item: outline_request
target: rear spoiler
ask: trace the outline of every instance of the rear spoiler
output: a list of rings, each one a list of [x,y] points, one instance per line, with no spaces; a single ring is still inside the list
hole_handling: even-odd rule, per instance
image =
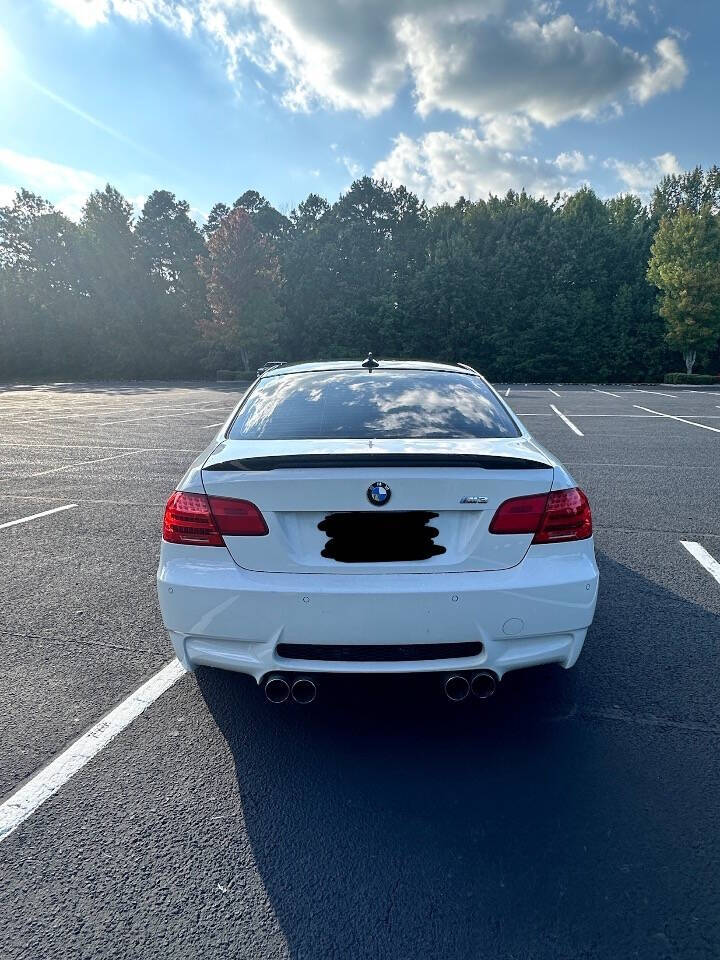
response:
[[[266,471],[278,469],[289,470],[320,468],[331,468],[336,469],[362,467],[384,468],[397,467],[432,467],[469,468],[495,470],[553,469],[549,463],[530,459],[503,456],[460,454],[364,453],[352,454],[312,454],[265,456],[231,460],[210,464],[202,469],[209,471]]]

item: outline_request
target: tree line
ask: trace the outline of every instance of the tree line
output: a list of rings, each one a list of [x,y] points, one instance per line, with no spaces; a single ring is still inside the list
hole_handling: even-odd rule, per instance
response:
[[[150,194],[136,220],[130,203],[111,185],[90,195],[77,224],[30,191],[20,190],[11,204],[0,209],[0,379],[7,380],[142,378],[203,378],[221,368],[250,371],[265,361],[365,356],[408,357],[469,363],[496,380],[620,381],[655,380],[681,364],[717,373],[720,332],[720,168],[664,177],[647,206],[633,194],[602,200],[588,187],[550,201],[510,191],[507,196],[429,207],[407,189],[363,177],[333,204],[313,193],[286,216],[255,191],[247,191],[231,205],[215,204],[201,230],[191,216],[188,203],[161,189]]]

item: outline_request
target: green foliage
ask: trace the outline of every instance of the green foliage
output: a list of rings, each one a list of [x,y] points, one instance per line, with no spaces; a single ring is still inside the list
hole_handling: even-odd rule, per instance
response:
[[[282,313],[279,298],[281,283],[280,267],[272,242],[254,227],[251,214],[238,205],[223,218],[207,242],[207,254],[199,260],[200,272],[205,280],[210,311],[203,319],[203,333],[210,344],[213,367],[217,368],[219,359],[239,363],[244,370],[257,367],[262,357],[276,345]]]
[[[11,379],[140,377],[247,376],[271,356],[285,361],[362,356],[370,349],[377,355],[470,362],[493,379],[587,381],[660,379],[674,350],[697,350],[709,365],[718,338],[720,169],[665,178],[656,191],[650,211],[633,195],[603,201],[589,188],[551,202],[511,191],[505,197],[429,208],[405,188],[363,177],[333,204],[312,193],[286,217],[254,190],[244,191],[233,204],[215,203],[201,232],[186,203],[164,189],[152,192],[137,217],[126,200],[110,185],[90,195],[79,224],[72,223],[42,198],[23,190],[0,213],[0,378]],[[654,285],[662,291],[659,310]]]
[[[716,384],[720,383],[720,376],[716,376],[705,374],[669,373],[664,376],[664,382],[668,384]]]
[[[667,322],[667,341],[682,352],[686,360],[687,372],[691,373],[698,353],[707,354],[716,346],[720,335],[720,220],[705,206],[696,213],[682,207],[672,216],[665,216],[661,221],[652,246],[647,276],[649,281],[660,289],[659,312]]]
[[[143,271],[144,295],[145,302],[143,344],[151,365],[148,375],[170,378],[179,374],[175,371],[197,371],[201,368],[197,358],[198,336],[198,319],[207,313],[205,286],[198,269],[198,259],[205,251],[205,245],[195,222],[191,217],[187,202],[177,200],[173,194],[166,191],[155,191],[148,197],[135,228],[136,258]]]
[[[705,208],[714,214],[720,213],[720,168],[715,165],[706,172],[698,166],[691,171],[675,175],[666,175],[655,189],[652,201],[652,214],[657,222],[665,216],[673,216],[681,209],[694,213],[698,213]]]

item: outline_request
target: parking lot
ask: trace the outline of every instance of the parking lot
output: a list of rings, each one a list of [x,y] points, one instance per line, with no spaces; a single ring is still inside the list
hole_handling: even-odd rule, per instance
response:
[[[0,842],[0,956],[9,960],[44,957],[281,958],[486,958],[494,960],[555,960],[717,957],[720,953],[720,619],[720,389],[502,384],[498,388],[540,442],[559,456],[591,499],[601,580],[596,619],[575,669],[545,668],[506,676],[492,701],[450,705],[435,679],[328,683],[312,707],[274,707],[243,677],[203,671],[180,677]],[[173,659],[157,610],[154,582],[164,501],[194,455],[207,444],[240,395],[232,386],[159,384],[60,384],[5,388],[0,394],[0,568],[3,586],[0,639],[0,803],[11,806],[13,794]]]

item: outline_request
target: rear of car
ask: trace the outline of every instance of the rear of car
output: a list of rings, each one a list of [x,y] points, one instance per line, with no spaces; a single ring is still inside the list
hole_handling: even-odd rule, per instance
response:
[[[468,369],[433,364],[383,363],[376,369],[351,362],[277,367],[262,374],[211,446],[196,460],[167,503],[157,587],[163,618],[177,655],[189,669],[201,664],[245,672],[260,682],[273,675],[434,671],[500,678],[508,670],[556,661],[567,668],[575,664],[594,613],[598,580],[588,502],[561,465],[540,447],[481,376]]]

